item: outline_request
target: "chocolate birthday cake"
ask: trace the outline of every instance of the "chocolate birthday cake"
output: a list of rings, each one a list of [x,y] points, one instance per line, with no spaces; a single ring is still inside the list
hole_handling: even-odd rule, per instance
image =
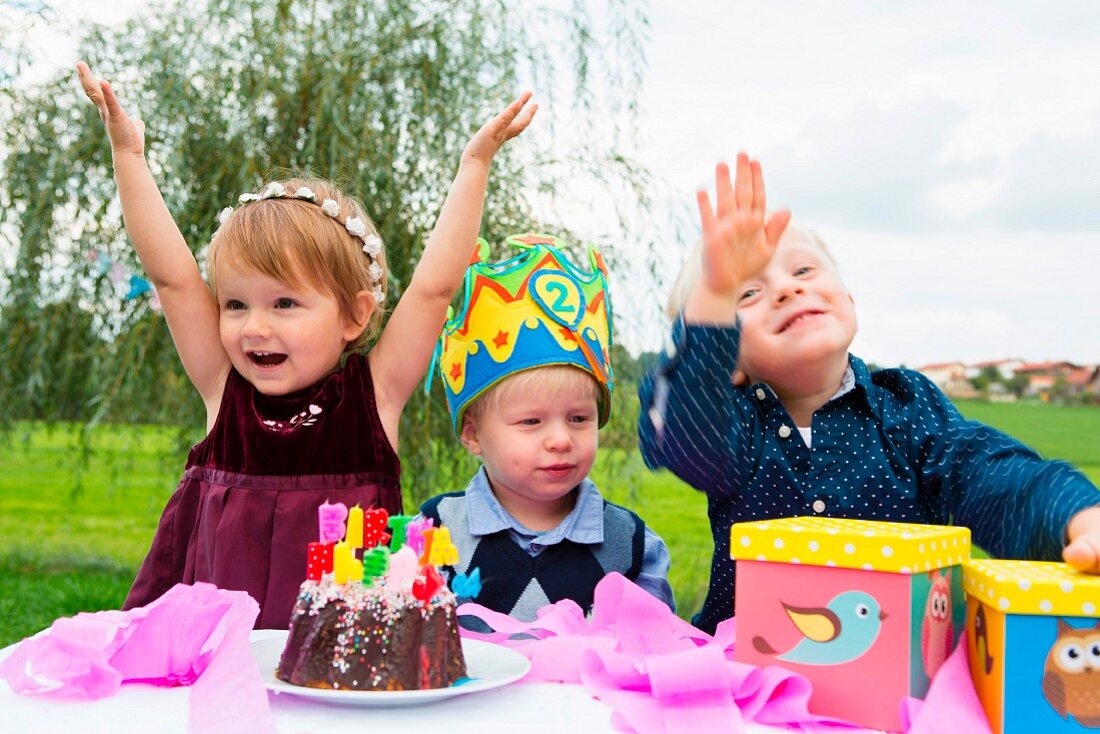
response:
[[[467,674],[456,615],[456,597],[440,577],[437,566],[457,563],[457,553],[446,527],[433,527],[429,520],[398,516],[391,518],[381,509],[364,510],[325,503],[318,509],[320,541],[309,545],[306,580],[302,583],[289,622],[288,637],[275,676],[294,685],[317,688],[374,691],[396,691],[447,687]]]
[[[416,598],[411,592],[389,587],[384,576],[371,587],[358,583],[337,584],[330,578],[303,582],[290,621],[288,638],[277,672],[277,677],[293,684],[318,688],[369,690],[404,690],[447,687],[467,673],[459,637],[454,594],[443,585],[427,604]]]

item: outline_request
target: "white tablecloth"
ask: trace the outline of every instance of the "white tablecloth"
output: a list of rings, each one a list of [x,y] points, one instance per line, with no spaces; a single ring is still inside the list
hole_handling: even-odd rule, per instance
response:
[[[543,683],[520,683],[493,690],[473,693],[426,704],[388,708],[335,705],[268,691],[271,708],[280,734],[496,734],[597,734],[616,731],[610,724],[611,709],[591,696],[579,685]],[[16,695],[5,682],[0,682],[0,732],[62,734],[106,733],[117,734],[186,734],[189,688],[162,688],[140,684],[124,684],[115,695],[96,701],[70,701]],[[747,731],[757,734],[784,731],[769,727],[750,725]],[[252,640],[272,634],[267,631],[253,631]],[[0,659],[6,658],[15,646],[0,650]]]

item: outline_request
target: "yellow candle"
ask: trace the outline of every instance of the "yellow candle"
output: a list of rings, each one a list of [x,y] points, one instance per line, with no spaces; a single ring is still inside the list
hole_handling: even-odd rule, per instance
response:
[[[363,547],[363,529],[364,511],[358,504],[350,509],[347,522],[346,541],[351,549],[357,549]]]
[[[350,547],[346,542],[340,542],[335,545],[333,553],[334,571],[334,581],[339,584],[344,584],[348,582],[349,574],[351,565],[352,555]]]
[[[356,559],[353,554],[350,561],[349,582],[354,583],[361,583],[363,576],[363,566],[362,562]]]

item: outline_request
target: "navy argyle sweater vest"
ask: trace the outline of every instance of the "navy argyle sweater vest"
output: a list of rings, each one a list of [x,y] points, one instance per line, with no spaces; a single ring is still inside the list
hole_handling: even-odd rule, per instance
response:
[[[644,552],[645,524],[635,513],[604,499],[604,543],[582,544],[567,539],[547,547],[536,556],[529,555],[504,530],[484,536],[471,535],[468,528],[465,491],[432,497],[421,508],[421,514],[448,527],[459,552],[460,560],[458,566],[445,568],[452,583],[456,573],[467,574],[475,568],[479,568],[482,588],[474,602],[524,621],[535,620],[538,608],[568,598],[576,602],[587,614],[592,608],[595,586],[608,573],[617,572],[634,581],[640,572]],[[459,596],[459,603],[472,600]]]

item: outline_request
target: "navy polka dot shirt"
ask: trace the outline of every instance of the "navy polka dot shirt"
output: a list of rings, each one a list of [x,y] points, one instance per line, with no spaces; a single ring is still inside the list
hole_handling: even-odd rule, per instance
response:
[[[735,387],[730,381],[738,355],[739,331],[736,327],[686,326],[681,318],[673,328],[672,343],[640,386],[639,436],[642,453],[649,468],[665,467],[708,497],[708,511],[714,542],[710,587],[702,610],[692,621],[703,630],[713,632],[718,622],[733,616],[735,575],[729,552],[729,531],[731,523],[789,516],[814,515],[968,526],[976,543],[998,557],[1059,560],[1067,521],[1077,512],[1100,502],[1100,495],[1086,477],[1064,462],[1046,461],[1020,442],[986,425],[963,418],[946,396],[922,374],[902,368],[870,372],[860,359],[849,356],[855,387],[831,400],[813,415],[811,451],[773,391],[764,383]]]

